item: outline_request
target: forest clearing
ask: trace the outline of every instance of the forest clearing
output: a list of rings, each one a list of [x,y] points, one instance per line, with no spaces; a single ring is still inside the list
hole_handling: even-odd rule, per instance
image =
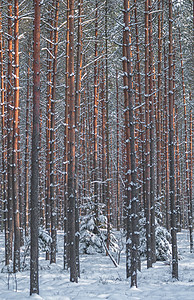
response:
[[[189,236],[188,231],[184,230],[178,234],[179,268],[179,281],[171,279],[171,265],[162,261],[154,263],[153,268],[147,269],[145,259],[142,263],[142,271],[138,273],[138,288],[129,289],[129,280],[126,280],[125,269],[125,254],[123,250],[121,257],[120,265],[116,268],[111,261],[109,257],[104,254],[85,255],[81,255],[80,259],[81,267],[81,277],[77,285],[69,282],[69,276],[68,272],[63,270],[63,236],[62,232],[58,232],[58,259],[56,264],[50,265],[48,261],[45,261],[43,253],[40,254],[40,295],[32,297],[32,299],[52,300],[98,300],[102,299],[117,300],[129,300],[127,299],[138,300],[146,299],[155,300],[193,300],[194,294],[194,253],[191,254],[189,250]],[[22,300],[31,299],[29,295],[29,256],[26,270],[16,274],[17,288],[16,293],[16,284],[14,274],[10,274],[9,285],[8,290],[8,273],[0,273],[0,300]],[[3,266],[4,247],[2,247],[3,243],[3,237],[1,233],[0,238],[0,263],[1,270]]]

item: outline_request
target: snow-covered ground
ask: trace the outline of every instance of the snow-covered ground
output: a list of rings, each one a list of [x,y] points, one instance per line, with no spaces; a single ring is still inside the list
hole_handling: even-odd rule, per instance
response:
[[[91,299],[96,300],[104,299],[115,300],[127,300],[131,299],[136,300],[140,299],[155,300],[164,299],[169,300],[173,299],[178,300],[194,300],[194,254],[189,254],[189,241],[188,232],[185,230],[178,234],[179,264],[179,281],[172,280],[171,275],[171,266],[162,262],[158,262],[150,269],[146,269],[146,261],[142,261],[142,272],[138,272],[138,288],[130,288],[130,279],[126,281],[125,274],[125,256],[122,252],[120,266],[115,268],[109,257],[100,254],[94,255],[81,255],[80,259],[81,263],[81,278],[78,284],[69,282],[69,273],[63,270],[63,262],[62,258],[63,244],[62,233],[58,233],[59,249],[57,264],[50,265],[44,258],[45,254],[41,254],[40,261],[40,296],[33,296],[32,299],[57,300],[87,300]],[[0,300],[10,299],[13,300],[22,300],[29,299],[29,267],[28,270],[19,273],[15,276],[0,272]],[[4,263],[4,236],[0,233],[0,270],[2,270]],[[8,276],[9,278],[9,290],[8,287]],[[16,290],[16,280],[17,282],[17,293]]]

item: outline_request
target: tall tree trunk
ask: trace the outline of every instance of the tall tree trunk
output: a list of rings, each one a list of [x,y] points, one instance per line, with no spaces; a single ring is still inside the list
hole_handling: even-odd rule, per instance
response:
[[[192,187],[193,179],[192,180],[193,173],[193,169],[192,171],[193,165],[193,131],[192,132],[193,127],[192,125],[193,121],[192,114],[192,110],[190,110],[190,150],[189,148],[190,156],[190,160],[189,158],[190,163],[189,184],[190,195],[189,204],[189,216],[190,220],[189,224],[190,226],[189,230],[190,234],[190,252],[193,253],[193,235],[192,230],[193,232],[192,219],[193,206],[192,204],[193,198],[192,191],[193,191]],[[191,93],[190,91],[190,103],[192,103]]]
[[[181,62],[182,80],[183,97],[184,111],[184,123],[185,137],[184,135],[185,141],[184,140],[185,150],[185,161],[186,181],[186,200],[188,208],[188,218],[190,237],[190,251],[192,254],[193,247],[192,228],[193,227],[192,224],[193,220],[192,219],[192,212],[190,208],[190,193],[189,174],[189,168],[188,149],[188,144],[187,123],[187,114],[186,95],[185,86],[184,73],[183,58],[181,40],[181,35],[180,26],[179,29],[179,35],[180,55]]]
[[[161,113],[162,93],[162,44],[162,27],[161,16],[162,12],[158,14],[158,85],[157,102],[156,106],[157,110],[156,117],[156,129],[157,149],[157,200],[160,205],[161,205],[161,177],[162,179],[161,166]],[[159,0],[158,3],[158,10],[162,9],[161,8],[161,0]]]
[[[79,170],[78,163],[80,152],[80,138],[79,140],[80,132],[80,107],[81,91],[81,87],[82,65],[82,10],[83,0],[79,0],[78,3],[78,40],[77,51],[76,72],[76,83],[75,104],[75,124],[76,128],[75,137],[75,143],[77,151],[77,153],[75,159],[75,188],[77,192],[76,197],[76,225],[75,223],[76,229],[76,241],[75,239],[76,245],[76,260],[78,276],[80,277],[79,253],[79,202],[80,196],[78,192],[79,190]]]
[[[24,215],[25,213],[24,220],[25,232],[25,236],[28,236],[29,230],[29,131],[30,127],[29,120],[30,98],[30,54],[31,56],[30,47],[30,40],[29,38],[28,47],[28,52],[27,71],[27,86],[26,105],[26,114],[25,141],[25,169],[24,173],[25,178],[24,187]]]
[[[178,279],[178,258],[177,251],[176,220],[176,216],[175,195],[174,166],[174,123],[173,92],[173,50],[172,27],[173,22],[172,7],[172,0],[169,0],[169,88],[168,92],[169,104],[169,156],[170,178],[170,197],[171,219],[171,225],[172,247],[172,277]]]
[[[8,131],[7,136],[8,134],[7,143],[7,156],[8,154],[7,163],[7,168],[8,184],[7,186],[8,190],[7,194],[8,200],[8,223],[9,245],[9,258],[12,259],[12,253],[13,231],[13,192],[12,187],[13,183],[12,176],[12,154],[13,132],[13,113],[12,109],[13,105],[13,100],[12,79],[12,0],[9,0],[8,3],[8,57],[8,70],[7,75],[8,79],[7,86],[7,95],[8,123]]]
[[[165,121],[164,130],[164,137],[165,141],[164,144],[165,150],[164,148],[166,166],[165,167],[165,203],[165,207],[166,213],[165,211],[166,222],[166,226],[167,230],[170,230],[170,215],[169,192],[169,140],[169,130],[168,113],[167,84],[167,57],[165,45],[165,41],[164,43],[164,117]]]
[[[52,64],[53,58],[52,54],[53,50],[53,10],[55,2],[55,0],[53,0],[51,6],[50,4],[49,20],[50,26],[49,30],[50,30],[49,40],[47,43],[48,50],[47,51],[47,99],[46,120],[46,176],[45,189],[46,195],[45,199],[46,205],[46,229],[49,234],[50,234],[51,230],[51,210],[50,205],[51,207],[50,198],[50,149],[51,121],[51,109],[52,87]],[[46,260],[49,260],[49,251],[46,251]]]
[[[97,61],[98,51],[97,53],[98,47],[98,41],[97,43],[98,35],[98,0],[96,0],[95,20],[95,52],[94,71],[94,118],[93,122],[94,138],[94,152],[93,167],[93,171],[94,191],[94,200],[95,214],[96,224],[98,227],[98,181],[97,183],[98,177],[98,155],[97,150],[98,152],[97,145],[97,128],[98,108],[98,74]]]
[[[58,41],[58,24],[59,4],[59,0],[56,0],[55,14],[54,29],[54,50],[53,52],[54,56],[53,61],[53,69],[52,88],[51,109],[51,121],[50,142],[50,190],[51,212],[51,236],[52,240],[51,247],[51,263],[56,263],[56,259],[57,235],[57,231],[56,233],[57,227],[57,218],[56,197],[56,193],[55,188],[56,184],[55,167],[55,155],[56,157],[55,150],[55,113],[56,91],[56,85],[57,67],[57,63]]]
[[[177,183],[176,188],[176,197],[177,221],[177,227],[178,231],[181,231],[181,195],[181,185],[180,168],[180,158],[179,141],[179,134],[178,136],[179,131],[178,124],[178,119],[175,125],[176,129],[176,151],[175,155],[176,163],[176,179]],[[175,110],[176,118],[178,118],[178,111],[177,106]]]
[[[149,0],[146,0],[145,3],[145,184],[144,182],[145,188],[145,207],[146,225],[146,229],[147,251],[147,268],[152,267],[152,263],[151,242],[151,236],[150,215],[150,127],[149,106],[149,99],[150,101],[149,92]]]
[[[101,101],[102,113],[101,111],[102,119],[102,129],[101,127],[102,133],[101,132],[102,138],[102,202],[105,206],[106,202],[106,147],[105,143],[106,141],[105,137],[106,125],[106,113],[105,94],[105,80],[104,67],[104,63],[102,59],[101,74]]]
[[[15,0],[15,11],[14,34],[14,61],[15,65],[14,88],[14,120],[13,125],[14,123],[13,130],[13,158],[12,171],[12,175],[13,185],[12,183],[13,191],[13,203],[14,223],[14,262],[13,271],[16,272],[20,270],[20,220],[19,211],[20,213],[19,204],[19,190],[18,183],[19,185],[18,176],[18,146],[19,124],[19,5],[18,0]]]
[[[109,155],[109,95],[108,76],[108,0],[106,0],[105,13],[105,40],[106,38],[105,45],[105,51],[106,71],[106,147],[107,147],[106,151],[107,171],[106,193],[107,211],[107,247],[109,250],[110,238],[110,189],[109,185],[110,173],[109,168],[110,170]]]
[[[154,159],[155,155],[154,134],[154,86],[153,82],[154,70],[153,62],[154,58],[153,53],[153,48],[152,27],[152,2],[153,1],[149,0],[149,67],[150,71],[149,78],[149,100],[150,122],[150,204],[151,208],[150,206],[151,219],[150,217],[151,225],[151,249],[152,263],[156,263],[156,251],[155,230],[155,161]]]
[[[3,42],[2,21],[2,1],[0,1],[0,65],[1,87],[1,115],[2,137],[2,205],[2,209],[4,216],[4,220],[5,242],[5,265],[9,265],[9,246],[8,225],[8,212],[7,214],[8,208],[7,198],[6,183],[6,159],[7,161],[6,152],[6,123],[5,116],[6,112],[5,95],[5,90],[4,69],[4,61]]]
[[[35,294],[39,294],[38,264],[39,249],[38,248],[38,238],[39,222],[38,197],[39,193],[38,189],[39,177],[39,156],[38,152],[39,144],[39,130],[40,98],[40,22],[41,18],[40,13],[40,0],[34,0],[34,29],[33,62],[33,73],[34,71],[33,80],[33,122],[32,145],[32,161],[31,190],[31,248],[30,271],[30,295]]]
[[[66,65],[65,82],[66,86],[65,91],[65,123],[64,144],[64,269],[67,269],[69,264],[69,255],[68,230],[68,216],[67,212],[68,208],[68,122],[69,92],[69,78],[68,80],[69,74],[69,12],[70,9],[69,4],[69,0],[67,0],[67,17],[66,38]]]
[[[69,201],[68,210],[68,227],[70,255],[70,281],[74,282],[78,282],[78,277],[76,263],[76,259],[75,230],[75,204],[76,206],[75,184],[74,180],[75,176],[75,97],[74,64],[74,0],[69,1],[70,6],[69,17],[69,62],[68,60],[69,66],[69,111],[68,109],[69,117],[69,154],[68,177],[68,203]]]
[[[117,212],[116,218],[117,216],[117,230],[121,229],[120,228],[121,223],[120,222],[120,180],[119,175],[120,177],[120,172],[119,167],[120,169],[119,160],[119,91],[118,76],[118,72],[116,69],[116,89],[117,107]]]
[[[134,122],[133,101],[132,80],[132,61],[131,42],[130,23],[129,2],[128,0],[124,0],[124,45],[123,43],[124,49],[125,58],[126,62],[125,61],[123,65],[124,77],[124,84],[126,91],[128,92],[124,94],[125,98],[125,126],[127,146],[127,175],[130,171],[131,175],[131,183],[129,180],[129,176],[127,176],[127,190],[131,189],[131,197],[127,201],[126,213],[127,215],[127,227],[126,246],[126,250],[127,278],[129,275],[129,257],[131,256],[131,286],[137,286],[137,281],[138,243],[139,235],[138,230],[137,197],[137,172],[136,168],[135,145]],[[131,245],[129,245],[129,237],[131,240]],[[131,249],[131,255],[128,254]],[[131,212],[129,207],[131,204]],[[129,222],[131,223],[129,226]]]

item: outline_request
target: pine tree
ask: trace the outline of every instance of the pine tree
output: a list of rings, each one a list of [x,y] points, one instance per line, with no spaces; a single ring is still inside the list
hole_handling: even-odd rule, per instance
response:
[[[41,11],[40,0],[34,0],[34,28],[33,51],[33,122],[32,145],[32,156],[31,192],[31,246],[30,269],[30,295],[35,294],[39,294],[39,286],[38,255],[39,257],[38,241],[39,219],[38,198],[39,190],[38,192],[39,175],[39,161],[38,157],[39,141],[39,126],[40,104],[40,24],[41,18],[40,13]]]

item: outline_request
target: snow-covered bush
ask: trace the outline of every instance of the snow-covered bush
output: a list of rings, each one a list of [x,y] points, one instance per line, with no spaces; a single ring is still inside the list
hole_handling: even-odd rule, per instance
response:
[[[171,250],[171,236],[167,229],[162,226],[158,224],[157,219],[155,222],[155,228],[156,248],[156,259],[160,261],[165,261],[170,259],[172,251]],[[145,256],[146,256],[147,247],[146,244],[146,233],[145,224],[146,220],[145,217],[141,217],[140,220],[139,224],[140,224],[139,230],[140,232],[140,255]]]
[[[166,228],[162,227],[163,226],[156,225],[155,233],[156,235],[156,256],[157,260],[166,261],[170,259],[172,251],[171,250],[171,243],[170,245],[171,240],[171,236],[169,232],[168,232]]]
[[[86,214],[83,216],[81,216],[80,233],[80,253],[85,254],[105,253],[105,249],[103,245],[103,240],[106,245],[107,239],[107,220],[106,216],[104,216],[102,211],[103,209],[103,205],[99,205],[98,228],[97,228],[96,224],[96,220],[94,214],[94,206],[90,199],[88,199],[88,203],[86,205],[85,210]],[[110,240],[110,245],[109,250],[114,253],[117,253],[119,250],[118,242],[116,238],[112,232],[112,228],[111,227]]]
[[[48,232],[41,227],[39,229],[39,249],[43,251],[44,252],[48,251],[49,253],[51,249],[51,245],[52,239]]]

